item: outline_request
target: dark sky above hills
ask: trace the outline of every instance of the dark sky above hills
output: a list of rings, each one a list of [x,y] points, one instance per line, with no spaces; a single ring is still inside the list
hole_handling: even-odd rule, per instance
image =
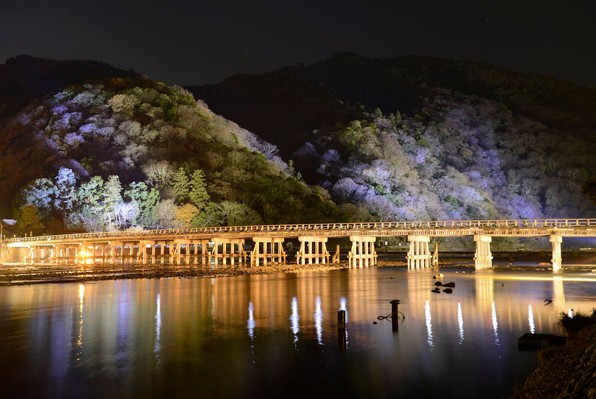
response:
[[[148,0],[135,2],[128,0],[1,0],[0,5],[0,62],[20,54],[59,59],[90,59],[104,61],[124,69],[130,68],[153,79],[179,84],[216,83],[233,74],[245,72],[259,73],[296,63],[310,64],[338,52],[348,51],[379,58],[416,54],[486,62],[510,69],[542,73],[578,83],[596,86],[596,23],[596,2],[589,0],[501,0],[408,0],[292,0],[172,0],[166,1]]]

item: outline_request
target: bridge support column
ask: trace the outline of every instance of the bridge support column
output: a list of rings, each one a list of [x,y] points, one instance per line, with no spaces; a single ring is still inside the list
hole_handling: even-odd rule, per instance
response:
[[[431,266],[431,262],[432,256],[430,253],[429,247],[430,237],[426,236],[421,236],[409,235],[408,240],[410,245],[409,247],[409,251],[407,255],[407,259],[408,269],[414,269],[427,268]]]
[[[149,242],[141,240],[138,245],[139,245],[139,252],[138,257],[140,261],[141,261],[143,265],[146,265],[148,260],[147,247],[150,246]]]
[[[214,256],[217,262],[217,258],[221,258],[223,265],[227,265],[228,260],[232,266],[237,263],[235,262],[241,263],[243,262],[244,252],[244,239],[234,238],[229,239],[223,238],[213,238],[211,242],[214,242],[214,247],[212,256]],[[221,244],[222,253],[219,253],[218,249]]]
[[[252,252],[252,256],[251,263],[258,267],[261,259],[263,261],[263,265],[266,267],[268,260],[274,262],[285,264],[286,262],[286,254],[282,245],[284,241],[284,238],[276,237],[253,237],[253,239],[255,246]]]
[[[327,241],[327,237],[309,236],[301,236],[297,238],[300,242],[300,248],[296,256],[297,264],[305,265],[306,263],[311,264],[315,263],[316,264],[322,263],[323,264],[329,263],[330,254],[329,253],[326,246]]]
[[[493,257],[490,248],[490,244],[492,241],[492,237],[483,235],[475,235],[474,240],[476,243],[476,250],[474,259],[475,261],[475,270],[479,270],[488,269],[492,267],[492,261]]]
[[[552,260],[551,258],[553,272],[558,272],[562,270],[562,255],[561,253],[562,237],[558,235],[550,235],[550,241],[552,245]]]
[[[60,248],[62,247],[58,244],[54,244],[54,246],[53,250],[51,254],[51,259],[52,263],[57,264],[59,264],[60,252]]]
[[[175,239],[173,242],[175,248],[174,253],[175,259],[175,263],[181,265],[188,262],[189,258],[188,256],[189,252],[189,244],[188,240],[184,239],[180,240]],[[184,253],[182,252],[184,247]]]
[[[110,252],[113,264],[122,264],[124,259],[124,243],[122,242],[117,242],[114,241],[110,242]],[[118,247],[120,248],[120,252],[118,252]]]
[[[349,236],[352,243],[352,247],[348,254],[349,266],[352,268],[361,267],[359,268],[373,266],[377,264],[377,254],[374,245],[376,241],[376,237],[372,236]]]

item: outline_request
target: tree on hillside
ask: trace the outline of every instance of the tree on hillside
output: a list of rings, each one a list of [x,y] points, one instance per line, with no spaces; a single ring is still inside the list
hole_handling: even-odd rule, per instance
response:
[[[84,228],[89,231],[97,231],[103,229],[104,213],[104,207],[102,203],[102,197],[104,193],[104,182],[101,176],[95,176],[87,182],[82,183],[76,192],[75,198],[74,209],[67,215],[70,226],[77,228]]]
[[[66,214],[72,210],[75,199],[76,177],[73,171],[68,168],[60,168],[56,176],[55,181],[57,192],[55,207]]]
[[[17,221],[16,225],[17,229],[20,233],[25,235],[32,234],[36,235],[40,233],[40,232],[43,227],[36,207],[28,205],[20,207],[16,210],[14,216],[16,221]]]
[[[198,208],[192,204],[189,203],[178,207],[175,210],[175,219],[177,222],[177,224],[183,227],[191,227],[194,220],[200,212]]]
[[[231,201],[224,201],[219,204],[221,214],[223,217],[226,225],[233,226],[257,224],[263,223],[259,214],[244,204]]]
[[[134,225],[149,226],[154,226],[156,221],[155,216],[155,211],[160,199],[159,192],[154,188],[150,188],[143,182],[132,182],[127,190],[125,190],[124,195],[130,199],[136,205],[138,212],[135,218],[132,222]]]
[[[200,169],[196,169],[193,173],[190,180],[188,185],[189,187],[188,198],[199,210],[204,209],[208,202],[210,198],[210,196],[207,191],[207,186],[205,180],[205,176],[204,172]]]
[[[48,178],[40,178],[29,184],[22,192],[22,200],[23,204],[33,206],[39,211],[42,216],[47,216],[53,208],[55,199],[58,192],[56,185]]]
[[[180,167],[174,175],[172,179],[172,184],[175,196],[175,202],[178,204],[186,203],[188,201],[190,189],[189,178],[184,168]]]
[[[171,164],[167,161],[155,161],[147,164],[142,168],[147,177],[148,182],[161,191],[167,187],[171,184],[172,178],[176,172]]]
[[[120,227],[118,223],[116,214],[118,206],[123,203],[122,194],[122,186],[119,177],[115,175],[111,175],[105,183],[102,195],[103,211],[103,216],[106,226],[109,229]]]

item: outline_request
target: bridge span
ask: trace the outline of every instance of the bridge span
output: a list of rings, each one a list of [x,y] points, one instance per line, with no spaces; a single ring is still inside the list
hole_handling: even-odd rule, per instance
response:
[[[433,259],[429,246],[430,237],[472,237],[476,244],[475,267],[479,270],[492,267],[492,254],[490,248],[492,237],[525,237],[548,236],[552,245],[552,268],[555,272],[561,270],[561,248],[563,237],[596,237],[596,219],[578,218],[574,219],[472,220],[336,223],[261,225],[148,230],[134,229],[119,231],[9,238],[2,242],[2,262],[21,263],[78,264],[93,264],[97,263],[190,265],[220,263],[226,265],[243,264],[256,267],[273,263],[287,263],[287,255],[282,244],[288,239],[298,239],[300,247],[296,255],[297,265],[338,263],[340,259],[339,245],[332,256],[327,249],[327,239],[334,237],[349,237],[352,245],[347,257],[350,267],[366,267],[377,265],[376,241],[378,237],[408,236],[409,248],[407,255],[408,268],[413,269],[432,267]],[[253,245],[248,249],[247,240],[251,240]]]

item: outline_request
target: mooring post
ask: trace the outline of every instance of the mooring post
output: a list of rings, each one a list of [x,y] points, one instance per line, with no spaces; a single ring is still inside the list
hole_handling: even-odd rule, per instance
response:
[[[400,304],[400,300],[395,299],[391,301],[390,301],[392,308],[391,312],[392,324],[392,331],[394,332],[398,332],[398,327],[399,329],[398,322],[398,312],[399,314],[398,305]]]
[[[338,330],[345,330],[346,328],[346,311],[344,310],[339,310],[338,313]]]
[[[346,310],[338,310],[338,347],[341,352],[345,352],[347,347],[346,326]]]

